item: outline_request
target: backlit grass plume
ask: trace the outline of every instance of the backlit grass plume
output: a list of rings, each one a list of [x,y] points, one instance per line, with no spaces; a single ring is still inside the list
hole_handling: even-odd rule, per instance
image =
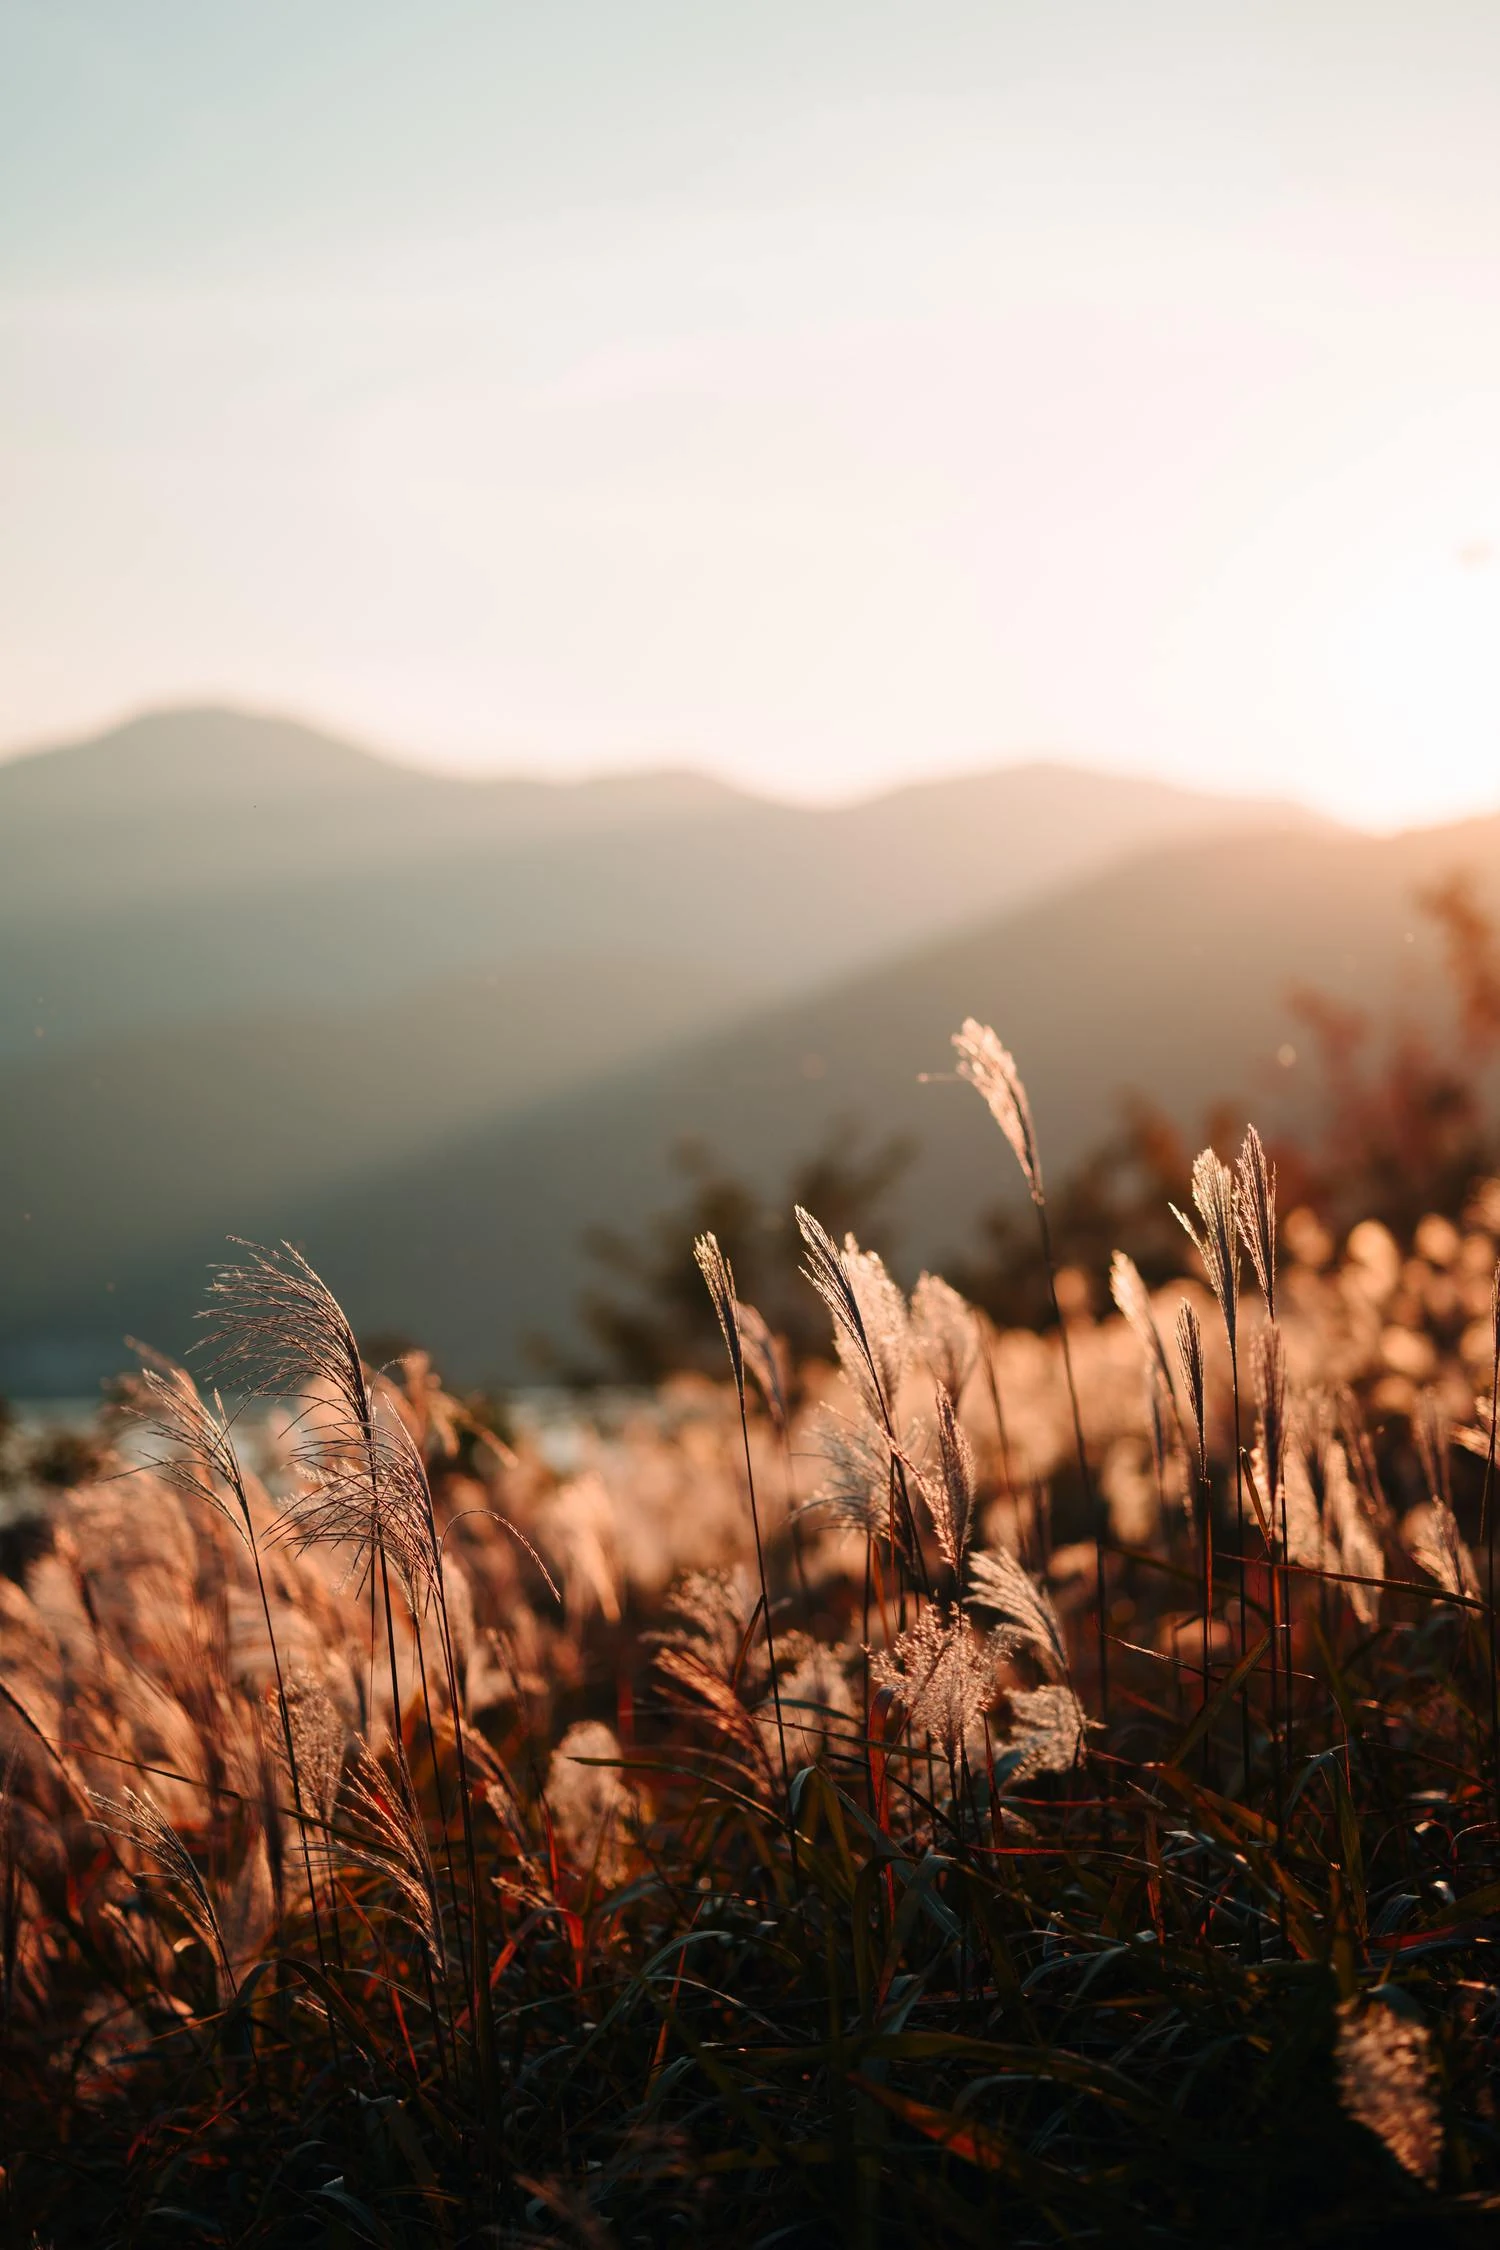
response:
[[[898,1294],[878,1260],[872,1261],[852,1243],[842,1252],[811,1213],[798,1206],[794,1215],[806,1249],[803,1272],[825,1304],[833,1320],[835,1346],[846,1375],[871,1412],[889,1434],[894,1435],[892,1377],[898,1378],[905,1361],[907,1322]]]
[[[910,1334],[912,1347],[925,1359],[931,1372],[956,1405],[962,1400],[964,1389],[980,1354],[979,1326],[974,1311],[942,1277],[924,1271],[912,1293],[910,1308]]]
[[[1006,1660],[1022,1654],[1039,1665],[1049,1679],[1061,1681],[1068,1679],[1069,1663],[1062,1624],[1047,1591],[1030,1576],[1013,1554],[1004,1548],[981,1549],[971,1557],[968,1573],[968,1601],[971,1609],[1000,1620],[997,1647]]]
[[[971,1629],[962,1613],[928,1605],[906,1632],[900,1634],[889,1649],[874,1652],[871,1668],[873,1681],[898,1695],[910,1730],[917,1737],[928,1737],[940,1749],[955,1789],[960,1762],[977,1758],[983,1746],[985,1715],[997,1696],[999,1649]]]
[[[1197,1220],[1173,1204],[1170,1210],[1188,1235],[1199,1254],[1219,1307],[1232,1356],[1237,1349],[1240,1270],[1241,1205],[1233,1174],[1211,1149],[1204,1149],[1194,1161],[1191,1185]]]
[[[1196,1310],[1185,1300],[1179,1307],[1175,1328],[1175,1337],[1179,1364],[1188,1401],[1195,1441],[1197,1466],[1200,1482],[1206,1481],[1208,1459],[1205,1361],[1202,1331]]]
[[[784,1436],[788,1427],[789,1413],[786,1381],[782,1364],[782,1349],[761,1313],[752,1305],[736,1298],[734,1305],[734,1321],[738,1332],[745,1371],[754,1381],[765,1409],[778,1435]]]
[[[706,1233],[695,1240],[693,1247],[694,1258],[705,1281],[724,1340],[737,1390],[742,1400],[744,1396],[745,1366],[732,1270],[714,1234]]]
[[[1339,2098],[1348,2114],[1380,2140],[1402,2168],[1429,2187],[1436,2184],[1442,2158],[1443,2134],[1435,2092],[1431,2037],[1424,2024],[1378,1999],[1347,2001],[1339,2012],[1336,2067]]]
[[[800,1213],[802,1256],[834,1329],[796,1352],[743,1304],[719,1242],[689,1240],[722,1330],[728,1364],[639,1394],[455,1401],[414,1354],[399,1385],[371,1369],[334,1295],[297,1251],[242,1248],[212,1298],[219,1390],[150,1355],[134,1395],[147,1437],[110,1414],[72,1454],[0,1422],[0,2194],[16,2243],[452,2244],[766,2244],[1159,2243],[1163,2250],[1486,2240],[1499,2205],[1492,1910],[1500,1893],[1500,1739],[1491,1572],[1499,1182],[1413,1229],[1289,1227],[1278,1276],[1274,1174],[1253,1134],[1232,1173],[1206,1150],[1194,1170],[1192,1233],[1226,1318],[1222,1343],[1195,1280],[1153,1294],[1123,1255],[1098,1313],[1080,1292],[1038,1329],[991,1325],[935,1274],[918,1281]],[[969,1073],[1010,1121],[1054,1276],[1029,1109],[1000,1042],[967,1024]],[[1194,1493],[1197,1554],[1168,1495],[1170,1395]],[[1267,1312],[1238,1302],[1238,1257],[1255,1269]],[[1261,1536],[1228,1518],[1235,1491],[1253,1495]],[[1223,1601],[1224,1541],[1244,1598]],[[1115,1526],[1091,1511],[1096,1462]]]
[[[127,1786],[118,1797],[95,1793],[100,1825],[114,1838],[138,1850],[150,1863],[146,1874],[168,1886],[181,1911],[212,1954],[230,1992],[234,1989],[235,1979],[220,1917],[205,1877],[184,1840],[148,1794]]]
[[[1110,1290],[1117,1308],[1138,1339],[1149,1363],[1155,1370],[1169,1399],[1175,1398],[1175,1387],[1165,1347],[1146,1286],[1133,1260],[1123,1251],[1115,1250],[1110,1265]]]
[[[1210,1691],[1210,1657],[1215,1594],[1213,1506],[1209,1461],[1204,1340],[1198,1314],[1186,1299],[1179,1306],[1175,1327],[1175,1345],[1187,1400],[1195,1447],[1201,1619],[1200,1708],[1206,1710]],[[1204,1760],[1208,1759],[1208,1747],[1205,1741]]]
[[[1253,1358],[1257,1419],[1258,1456],[1262,1469],[1261,1497],[1269,1515],[1271,1534],[1279,1537],[1280,1510],[1284,1505],[1285,1464],[1287,1441],[1287,1378],[1285,1349],[1280,1330],[1268,1323],[1255,1337]]]
[[[958,1577],[962,1575],[972,1529],[977,1477],[974,1452],[946,1389],[939,1387],[936,1394],[936,1418],[938,1457],[936,1473],[919,1471],[910,1463],[930,1519],[942,1560]]]
[[[365,1567],[390,1565],[398,1572],[413,1603],[427,1599],[439,1568],[425,1475],[411,1436],[397,1413],[382,1410],[375,1387],[367,1375],[352,1327],[336,1298],[302,1255],[287,1243],[272,1249],[241,1242],[242,1260],[215,1268],[203,1342],[219,1375],[264,1398],[297,1397],[296,1457],[305,1481],[285,1510],[281,1532],[299,1544],[347,1545]]]
[[[1066,1773],[1078,1763],[1083,1753],[1088,1720],[1072,1688],[1062,1683],[1048,1683],[1032,1689],[1010,1689],[1009,1698],[1015,1725],[1006,1747],[1012,1785],[1044,1773]]]
[[[1014,1059],[993,1030],[970,1017],[951,1038],[958,1057],[958,1073],[978,1090],[1015,1154],[1034,1202],[1040,1205],[1044,1199],[1041,1164],[1027,1093]]]
[[[917,1582],[925,1583],[925,1571],[907,1478],[903,1448],[896,1421],[900,1387],[911,1349],[910,1321],[905,1301],[877,1255],[863,1251],[850,1234],[841,1252],[813,1214],[798,1206],[794,1212],[807,1256],[801,1270],[831,1314],[836,1355],[849,1386],[866,1414],[879,1449],[885,1452],[887,1476],[886,1538],[893,1558]]]
[[[1241,1237],[1248,1251],[1272,1321],[1276,1319],[1276,1169],[1268,1159],[1258,1131],[1252,1124],[1247,1130],[1237,1165],[1237,1215]]]
[[[1096,1495],[1084,1433],[1082,1412],[1068,1329],[1058,1298],[1057,1273],[1039,1154],[1028,1098],[1014,1059],[993,1030],[970,1017],[951,1038],[959,1059],[959,1074],[979,1091],[1018,1159],[1037,1214],[1043,1263],[1061,1351],[1080,1478],[1092,1526],[1094,1544],[1096,1639],[1100,1703],[1107,1721],[1109,1706],[1109,1650],[1107,1556],[1107,1516]]]
[[[732,1270],[714,1234],[703,1234],[694,1243],[694,1256],[707,1286],[725,1339],[737,1395],[748,1496],[761,1596],[761,1605],[784,1786],[789,1786],[789,1770],[776,1657],[772,1605],[751,1451],[746,1403],[744,1353],[741,1338],[739,1310]]]
[[[1198,1223],[1174,1204],[1171,1211],[1196,1247],[1220,1310],[1229,1351],[1232,1399],[1236,1545],[1235,1568],[1237,1582],[1240,1654],[1243,1660],[1249,1644],[1249,1614],[1247,1598],[1246,1526],[1242,1459],[1239,1349],[1240,1239],[1241,1218],[1239,1193],[1233,1174],[1210,1147],[1196,1157],[1192,1172],[1192,1197]],[[1250,1716],[1247,1700],[1241,1699],[1241,1754],[1243,1770],[1248,1771],[1250,1760]]]
[[[1112,1300],[1141,1345],[1145,1366],[1151,1439],[1159,1486],[1164,1489],[1168,1453],[1186,1453],[1187,1446],[1178,1391],[1165,1344],[1147,1288],[1132,1258],[1117,1249],[1111,1259],[1110,1282]]]
[[[1473,1556],[1461,1532],[1452,1504],[1451,1459],[1452,1435],[1448,1418],[1438,1395],[1430,1388],[1422,1396],[1413,1431],[1429,1497],[1420,1528],[1412,1538],[1412,1555],[1450,1594],[1463,1599],[1477,1598],[1479,1587]]]

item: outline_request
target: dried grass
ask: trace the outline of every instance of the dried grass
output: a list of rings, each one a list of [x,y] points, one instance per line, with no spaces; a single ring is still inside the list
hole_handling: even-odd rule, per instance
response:
[[[277,1395],[286,1442],[261,1462],[239,1401],[148,1355],[136,1389],[151,1465],[127,1477],[119,1460],[56,1500],[43,1537],[0,1585],[0,1955],[10,2210],[26,2241],[163,2240],[450,2242],[846,2241],[1225,2242],[1480,2238],[1500,2195],[1493,2117],[1496,1724],[1491,1556],[1493,1421],[1493,1235],[1474,1217],[1409,1247],[1357,1231],[1341,1255],[1304,1259],[1277,1242],[1274,1174],[1254,1134],[1233,1173],[1207,1150],[1194,1166],[1190,1231],[1222,1318],[1193,1280],[1151,1293],[1127,1258],[1110,1271],[1116,1316],[988,1337],[985,1398],[978,1317],[933,1274],[907,1298],[882,1261],[798,1213],[807,1271],[833,1322],[833,1361],[791,1368],[710,1237],[697,1244],[732,1380],[675,1384],[616,1429],[587,1431],[565,1477],[533,1441],[457,1448],[465,1413],[422,1367],[400,1386],[370,1373],[335,1299],[297,1252],[247,1250],[213,1284],[216,1379]],[[1044,1206],[1033,1126],[1013,1060],[973,1023],[958,1049]],[[1236,1522],[1240,1355],[1254,1384],[1253,1519]],[[1132,1537],[1101,1535],[1077,1468],[1081,1445]],[[1255,1269],[1267,1317],[1240,1303],[1240,1252]],[[1116,1696],[1100,1704],[1104,1626]]]

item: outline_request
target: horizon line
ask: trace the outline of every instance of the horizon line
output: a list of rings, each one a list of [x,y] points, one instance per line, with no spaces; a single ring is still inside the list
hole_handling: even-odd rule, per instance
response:
[[[139,703],[113,716],[83,723],[42,739],[0,744],[0,769],[79,749],[151,720],[222,717],[296,728],[394,770],[434,779],[474,785],[518,783],[541,788],[580,789],[614,781],[678,779],[702,782],[753,802],[812,810],[852,809],[914,790],[1011,773],[1045,771],[1165,789],[1178,794],[1295,813],[1361,834],[1395,834],[1424,823],[1372,824],[1332,810],[1314,799],[1286,793],[1267,795],[1230,783],[1191,781],[1145,764],[1125,766],[1067,750],[1003,750],[986,759],[959,760],[930,771],[917,770],[839,790],[772,789],[744,775],[732,761],[721,765],[704,756],[628,754],[562,771],[522,761],[479,760],[397,746],[331,720],[277,704],[206,695]],[[1464,818],[1486,816],[1478,807]]]

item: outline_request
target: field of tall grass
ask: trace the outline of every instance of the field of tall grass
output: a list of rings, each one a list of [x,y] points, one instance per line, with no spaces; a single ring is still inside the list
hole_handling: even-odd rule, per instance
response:
[[[792,1366],[710,1237],[686,1241],[723,1332],[723,1380],[682,1375],[567,1461],[448,1395],[420,1354],[372,1370],[329,1288],[295,1250],[241,1246],[212,1278],[193,1373],[152,1357],[40,1509],[10,1524],[0,1585],[0,1992],[5,2240],[18,2244],[325,2244],[1480,2244],[1500,2217],[1495,2059],[1500,1991],[1500,1737],[1494,1570],[1500,1180],[1478,1181],[1402,1239],[1372,1218],[1332,1234],[1311,1206],[1278,1213],[1274,1170],[1254,1133],[1180,1182],[1182,1277],[1153,1291],[1123,1255],[1106,1276],[1058,1266],[1025,1088],[993,1031],[965,1024],[956,1066],[989,1106],[1030,1191],[1052,1318],[1036,1330],[998,1328],[932,1274],[902,1289],[878,1257],[797,1213],[804,1274],[828,1315],[827,1355]]]

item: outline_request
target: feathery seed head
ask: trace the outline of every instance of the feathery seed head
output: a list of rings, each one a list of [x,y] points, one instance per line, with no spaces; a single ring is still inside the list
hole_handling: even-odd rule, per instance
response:
[[[1206,1482],[1208,1473],[1204,1347],[1201,1325],[1193,1306],[1185,1300],[1179,1306],[1176,1324],[1176,1345],[1195,1429],[1197,1465],[1200,1482]]]
[[[295,1674],[286,1681],[285,1701],[302,1800],[307,1812],[326,1829],[332,1821],[342,1776],[348,1736],[347,1722],[323,1680],[308,1674]]]
[[[1462,1535],[1452,1508],[1440,1499],[1434,1499],[1422,1509],[1414,1510],[1405,1526],[1413,1559],[1452,1595],[1469,1600],[1478,1599],[1479,1582],[1473,1556]]]
[[[1192,1175],[1192,1197],[1202,1228],[1175,1205],[1169,1206],[1198,1251],[1221,1312],[1232,1355],[1236,1351],[1239,1284],[1239,1228],[1238,1195],[1231,1172],[1211,1149],[1204,1149],[1195,1160]]]
[[[758,1612],[756,1593],[747,1574],[712,1569],[686,1572],[671,1588],[664,1606],[674,1622],[649,1637],[665,1648],[688,1648],[703,1656],[716,1675],[729,1682],[737,1679],[751,1654],[752,1623]]]
[[[1011,1689],[1008,1694],[1016,1725],[1005,1746],[1016,1760],[1010,1767],[1009,1779],[1024,1780],[1040,1772],[1070,1772],[1081,1756],[1088,1720],[1071,1686],[1051,1682],[1031,1690]]]
[[[399,1577],[414,1608],[432,1596],[442,1564],[425,1464],[406,1422],[390,1406],[380,1387],[371,1392],[369,1424],[355,1434],[338,1414],[322,1421],[315,1399],[306,1413],[297,1457],[304,1483],[288,1504],[277,1524],[277,1536],[300,1550],[315,1545],[349,1546],[354,1556],[350,1574],[360,1578],[380,1552]]]
[[[824,1475],[806,1506],[827,1511],[837,1522],[878,1540],[889,1537],[889,1487],[893,1446],[879,1422],[866,1415],[854,1421],[825,1408],[819,1418],[815,1442],[824,1463]]]
[[[1433,1501],[1451,1508],[1451,1430],[1448,1417],[1437,1392],[1430,1388],[1423,1392],[1417,1415],[1413,1419],[1413,1432],[1429,1495]]]
[[[1014,1059],[991,1028],[970,1017],[951,1038],[958,1057],[958,1074],[977,1089],[1008,1141],[1020,1165],[1034,1204],[1044,1200],[1041,1166],[1027,1094]]]
[[[1238,1176],[1237,1216],[1241,1238],[1248,1251],[1272,1321],[1276,1318],[1276,1173],[1268,1159],[1258,1131],[1252,1124],[1247,1130],[1236,1167]]]
[[[595,1873],[607,1884],[617,1879],[624,1865],[624,1828],[634,1804],[634,1796],[618,1769],[622,1748],[612,1730],[600,1721],[585,1720],[570,1727],[554,1751],[548,1767],[545,1792],[554,1832],[566,1858],[582,1873]]]
[[[744,1379],[745,1371],[732,1269],[715,1236],[710,1232],[697,1237],[694,1243],[694,1256],[707,1286],[724,1338],[737,1390],[743,1405],[745,1392]]]
[[[956,1406],[978,1355],[979,1341],[976,1317],[968,1302],[942,1278],[925,1271],[919,1278],[911,1298],[912,1342]]]
[[[1336,2047],[1336,2077],[1340,2102],[1348,2115],[1379,2137],[1402,2168],[1431,2187],[1437,2184],[1442,2152],[1442,2127],[1435,2094],[1430,2035],[1422,2024],[1408,2019],[1386,2001],[1353,1999],[1342,2004]]]
[[[998,1653],[990,1641],[977,1638],[960,1612],[946,1613],[931,1603],[889,1649],[871,1654],[870,1678],[880,1686],[893,1688],[902,1700],[912,1732],[929,1736],[941,1749],[950,1767],[956,1767],[961,1751],[977,1751],[981,1740],[984,1716],[995,1696]]]
[[[339,1303],[301,1253],[285,1242],[274,1250],[242,1242],[243,1260],[214,1269],[204,1342],[214,1350],[214,1364],[263,1396],[297,1395],[303,1400],[295,1458],[305,1485],[283,1514],[279,1534],[299,1547],[320,1543],[349,1544],[365,1569],[379,1552],[396,1568],[414,1605],[431,1587],[439,1564],[426,1465],[389,1386],[369,1381],[352,1328]]]
[[[435,1967],[444,1961],[444,1944],[435,1870],[423,1827],[399,1779],[395,1786],[365,1742],[358,1743],[346,1780],[347,1803],[369,1832],[370,1842],[358,1845],[340,1841],[344,1856],[386,1880],[392,1886],[394,1913],[421,1938]]]
[[[1070,1669],[1060,1620],[1046,1589],[1031,1577],[1007,1548],[978,1550],[969,1560],[968,1608],[997,1615],[1002,1621],[994,1637],[999,1652],[1006,1660],[1021,1653],[1036,1661],[1051,1680],[1066,1680]]]
[[[1352,1389],[1346,1386],[1338,1392],[1336,1403],[1337,1422],[1349,1465],[1363,1507],[1373,1523],[1389,1523],[1393,1515],[1383,1489],[1373,1441],[1359,1400]]]
[[[795,1214],[808,1256],[801,1270],[823,1300],[833,1320],[835,1343],[841,1366],[873,1417],[890,1432],[895,1401],[883,1386],[881,1359],[889,1354],[879,1350],[866,1325],[864,1309],[854,1273],[850,1271],[848,1249],[843,1255],[817,1220],[801,1206],[795,1206]],[[860,1274],[865,1297],[878,1317],[886,1317],[880,1292],[867,1272]],[[886,1282],[892,1295],[900,1297],[887,1275]],[[853,1245],[855,1256],[865,1256]]]
[[[781,1680],[780,1701],[790,1762],[794,1771],[813,1764],[843,1743],[852,1749],[864,1732],[846,1674],[846,1652],[811,1639],[800,1645],[794,1636],[784,1648],[778,1642],[778,1658],[788,1666]],[[775,1706],[767,1700],[759,1711],[761,1728],[768,1750],[776,1744]]]
[[[1332,1530],[1326,1516],[1328,1454],[1309,1442],[1298,1425],[1302,1418],[1288,1410],[1279,1488],[1280,1530],[1285,1542],[1285,1558],[1293,1563],[1315,1569],[1327,1569],[1336,1553]],[[1256,1474],[1264,1478],[1263,1489],[1274,1494],[1278,1489],[1267,1451],[1267,1433],[1262,1415],[1257,1415]]]
[[[933,1526],[939,1550],[948,1568],[961,1573],[972,1524],[976,1471],[971,1445],[956,1416],[949,1392],[940,1387],[936,1394],[939,1473],[935,1478],[910,1465]]]
[[[213,1352],[213,1364],[243,1380],[247,1388],[263,1395],[295,1395],[314,1385],[326,1385],[352,1422],[362,1427],[370,1417],[370,1395],[356,1339],[342,1308],[305,1258],[289,1243],[270,1248],[233,1238],[245,1254],[240,1262],[217,1265],[209,1290],[211,1306],[199,1317],[209,1324],[202,1340]]]
[[[1340,1590],[1359,1622],[1368,1628],[1378,1621],[1381,1597],[1378,1585],[1356,1583],[1361,1580],[1381,1580],[1385,1575],[1384,1548],[1363,1507],[1344,1444],[1335,1438],[1328,1441],[1323,1466],[1325,1529],[1344,1580]]]
[[[1254,1338],[1254,1364],[1259,1442],[1266,1473],[1265,1503],[1272,1516],[1273,1528],[1284,1477],[1287,1427],[1286,1414],[1286,1371],[1284,1346],[1279,1328],[1269,1322]]]
[[[1113,1254],[1110,1270],[1111,1295],[1118,1310],[1136,1336],[1148,1359],[1158,1370],[1169,1397],[1173,1391],[1170,1367],[1147,1287],[1134,1262],[1125,1252],[1117,1249]]]
[[[142,1463],[186,1497],[202,1500],[223,1517],[243,1541],[250,1535],[250,1508],[244,1479],[227,1416],[216,1391],[210,1407],[184,1369],[143,1345],[134,1346],[144,1365],[129,1387],[128,1402],[151,1436],[165,1446],[165,1452]]]
[[[1167,1352],[1146,1285],[1134,1262],[1124,1251],[1114,1251],[1110,1271],[1111,1294],[1118,1310],[1136,1337],[1145,1356],[1147,1422],[1157,1479],[1164,1486],[1169,1454],[1187,1450],[1177,1393]]]
[[[1462,1537],[1452,1506],[1450,1455],[1452,1435],[1448,1417],[1436,1392],[1430,1389],[1423,1394],[1417,1414],[1413,1418],[1413,1432],[1431,1499],[1425,1511],[1415,1511],[1418,1527],[1410,1541],[1412,1557],[1451,1593],[1472,1599],[1478,1596],[1478,1577],[1470,1550]]]
[[[227,1976],[232,1978],[221,1922],[205,1879],[180,1835],[150,1797],[127,1786],[118,1798],[92,1792],[99,1814],[99,1825],[115,1837],[134,1846],[153,1863],[153,1873],[170,1887],[179,1905],[198,1934],[216,1954]]]
[[[761,1314],[753,1305],[736,1299],[734,1306],[735,1322],[739,1335],[746,1371],[755,1382],[770,1420],[779,1435],[786,1435],[789,1417],[781,1347]]]
[[[905,1298],[877,1253],[861,1249],[852,1232],[845,1236],[841,1259],[859,1309],[863,1328],[876,1367],[883,1396],[893,1411],[912,1348],[910,1320]]]

